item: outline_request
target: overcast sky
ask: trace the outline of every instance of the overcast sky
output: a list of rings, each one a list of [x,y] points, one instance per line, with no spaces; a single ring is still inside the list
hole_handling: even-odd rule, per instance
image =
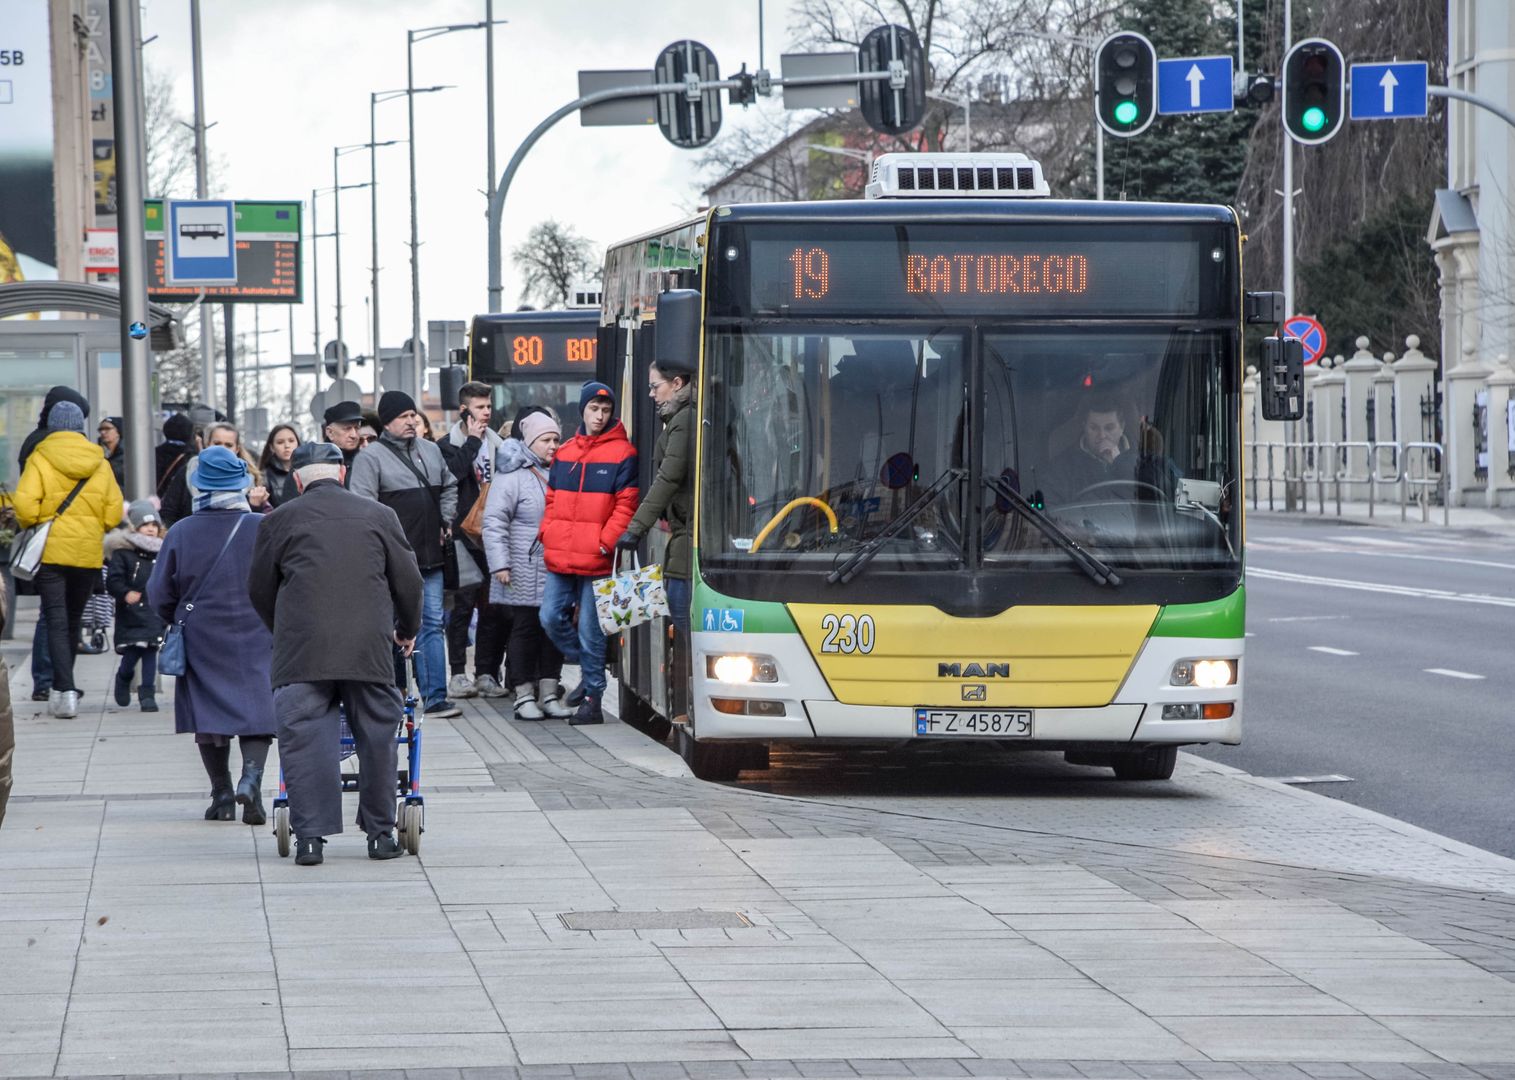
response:
[[[485,0],[202,0],[206,109],[211,151],[225,160],[225,198],[309,200],[311,190],[332,185],[332,147],[369,141],[369,93],[406,86],[406,29],[483,21]],[[758,63],[758,0],[661,0],[656,5],[615,0],[496,0],[496,62],[497,159],[501,170],[524,136],[551,111],[576,97],[578,69],[650,68],[659,51],[671,42],[690,36],[711,46],[724,74]],[[483,32],[467,30],[416,44],[415,85],[454,84],[456,89],[416,97],[422,322],[465,318],[487,310],[485,73]],[[537,144],[508,195],[504,231],[506,311],[516,307],[521,285],[508,256],[532,225],[549,217],[569,223],[600,246],[676,219],[698,203],[698,153],[672,148],[655,128],[585,128],[569,117]],[[399,145],[378,150],[381,325],[384,346],[399,346],[410,333],[407,150]],[[369,293],[369,197],[361,190],[343,193],[344,333],[353,352],[369,352],[364,301]],[[192,111],[188,0],[144,0],[146,61],[175,79],[183,110]],[[765,26],[770,69],[790,40],[789,0],[767,0]],[[321,241],[322,338],[334,337],[333,253],[331,240]],[[378,107],[378,141],[406,138],[404,96]],[[311,283],[306,259],[305,304],[295,313],[298,352],[312,349]],[[364,151],[341,158],[343,184],[368,180],[368,154]],[[266,363],[288,354],[281,333],[264,341]],[[323,194],[319,208],[321,231],[332,227],[332,198]],[[265,325],[285,326],[284,311],[265,308]],[[755,121],[727,109],[726,127]]]

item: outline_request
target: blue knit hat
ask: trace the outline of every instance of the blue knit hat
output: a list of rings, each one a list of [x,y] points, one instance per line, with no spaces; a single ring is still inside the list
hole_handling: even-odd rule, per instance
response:
[[[596,381],[588,381],[582,384],[579,402],[579,412],[581,421],[585,409],[592,400],[599,399],[609,400],[613,410],[615,406],[615,398],[613,392],[606,384]]]
[[[202,492],[221,491],[244,491],[251,485],[246,463],[230,450],[222,446],[211,446],[200,452],[195,473],[190,479],[195,488]]]
[[[83,432],[85,416],[81,408],[71,401],[63,400],[53,405],[48,414],[47,423],[48,431],[60,431]]]

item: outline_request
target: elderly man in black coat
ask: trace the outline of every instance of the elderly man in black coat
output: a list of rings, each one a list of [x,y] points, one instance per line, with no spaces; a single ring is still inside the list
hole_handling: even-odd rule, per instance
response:
[[[360,774],[360,823],[368,837],[369,858],[389,859],[402,853],[394,834],[397,773],[396,732],[403,705],[394,684],[393,645],[411,651],[421,620],[422,582],[415,557],[391,508],[346,491],[342,451],[330,443],[310,442],[297,447],[290,464],[301,497],[280,505],[262,522],[247,584],[254,608],[274,634],[274,652],[271,672],[280,749],[299,866],[322,863],[325,836],[342,832],[340,764],[336,752],[341,707],[353,733]]]

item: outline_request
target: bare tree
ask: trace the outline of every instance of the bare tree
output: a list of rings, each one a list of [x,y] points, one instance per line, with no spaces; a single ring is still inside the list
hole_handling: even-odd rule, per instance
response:
[[[572,285],[577,282],[598,280],[600,274],[599,261],[593,243],[580,235],[570,226],[549,219],[534,226],[523,243],[511,252],[523,275],[522,303],[534,303],[543,308],[559,307],[567,303]]]
[[[174,83],[167,74],[151,65],[145,65],[143,91],[145,137],[144,159],[149,197],[168,196],[193,196],[195,185],[194,137],[190,119],[178,107],[174,97]]]

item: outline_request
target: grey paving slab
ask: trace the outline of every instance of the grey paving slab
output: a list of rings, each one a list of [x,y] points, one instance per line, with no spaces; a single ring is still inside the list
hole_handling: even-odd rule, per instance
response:
[[[1356,1061],[1384,1061],[1407,1062],[1433,1060],[1433,1055],[1373,1018],[1362,1016],[1309,1017],[1305,1016],[1206,1016],[1164,1017],[1161,1022],[1208,1057],[1229,1060],[1258,1061],[1269,1060],[1286,1062],[1341,1057]]]
[[[1123,980],[1110,984],[1108,988],[1149,1016],[1158,1017],[1201,1015],[1262,1016],[1310,1016],[1355,1015],[1360,1011],[1353,1004],[1307,983],[1286,977],[1271,980],[1220,977],[1207,979],[1155,979],[1138,982]]]
[[[911,1032],[882,1033],[876,1028],[836,1027],[794,1028],[734,1030],[731,1036],[745,1052],[756,1058],[802,1057],[832,1059],[972,1056],[973,1052],[964,1042],[945,1033]],[[821,1068],[811,1068],[807,1075],[827,1075]],[[833,1070],[836,1063],[827,1061]]]
[[[1515,1062],[1515,1019],[1510,1016],[1464,1016],[1381,1016],[1377,1018],[1382,1026],[1440,1058],[1454,1062]]]
[[[875,975],[866,979],[843,982],[835,980],[808,981],[789,980],[776,992],[771,981],[691,981],[693,989],[727,1027],[746,1029],[792,1027],[879,1028],[947,1035],[922,1007],[884,978]]]
[[[654,1031],[525,1032],[513,1037],[522,1064],[663,1061],[672,1056],[684,1061],[741,1059],[748,1056],[728,1032],[722,1030],[666,1028]]]

